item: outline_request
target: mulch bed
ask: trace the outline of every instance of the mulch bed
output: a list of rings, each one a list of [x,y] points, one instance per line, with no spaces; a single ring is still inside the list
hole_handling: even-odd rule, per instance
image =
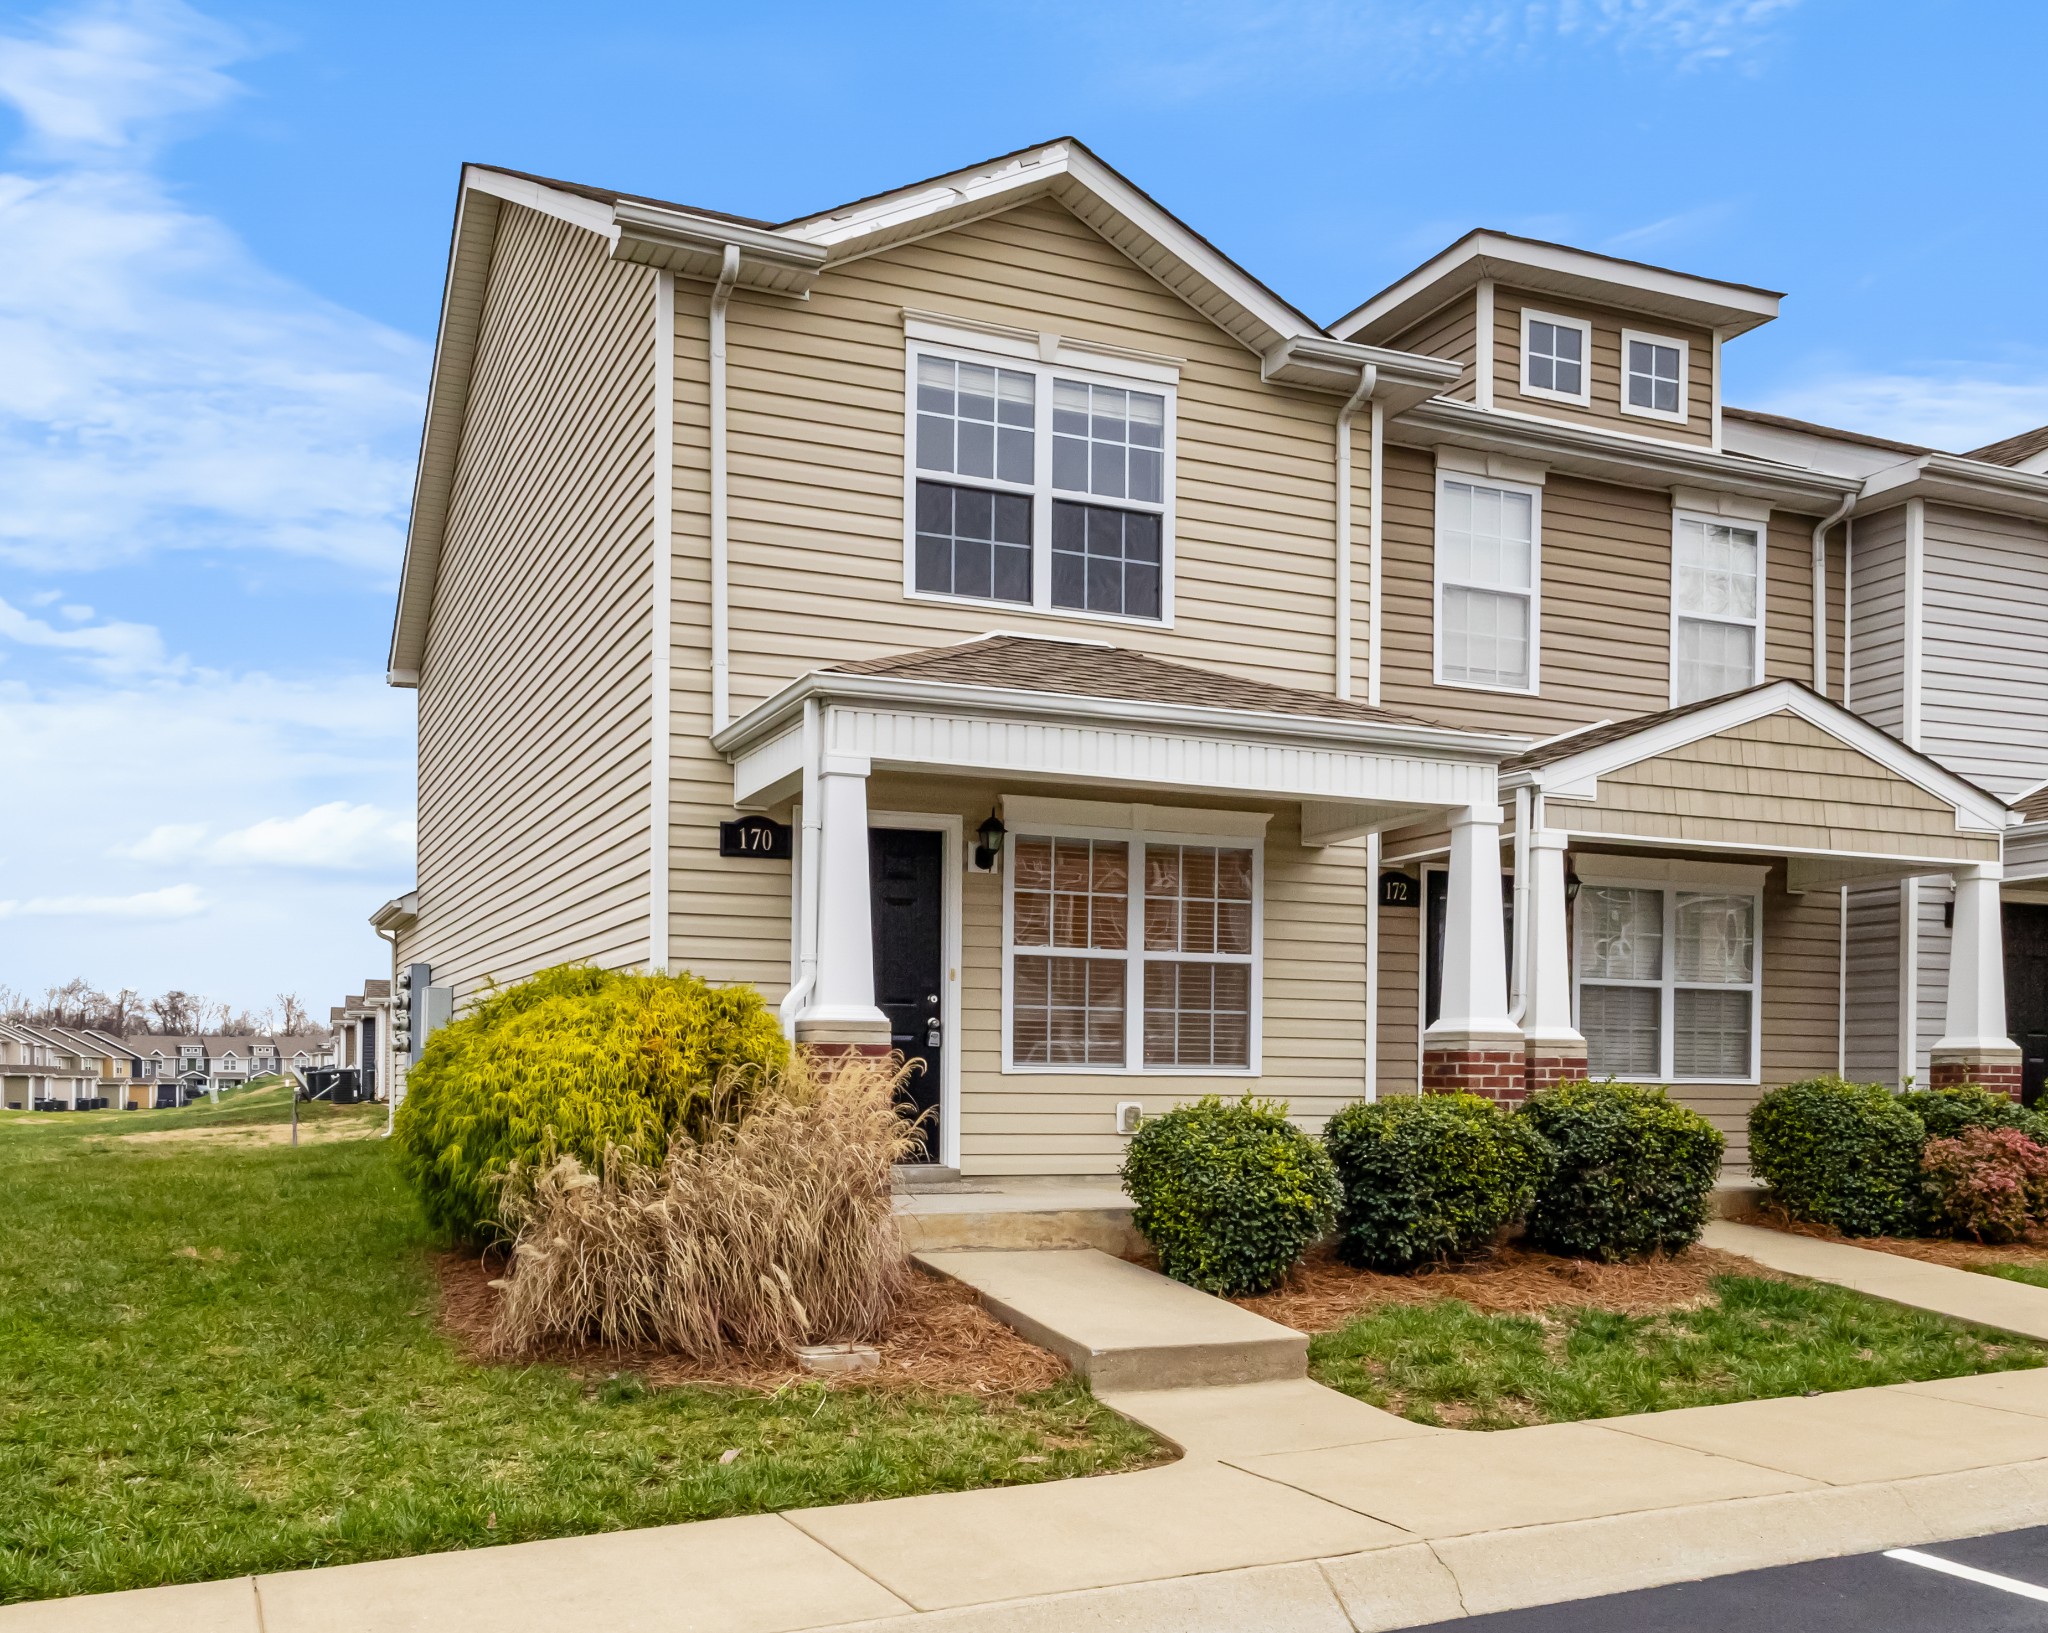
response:
[[[1558,1307],[1594,1308],[1628,1314],[1649,1314],[1704,1306],[1713,1300],[1712,1280],[1725,1274],[1786,1281],[1748,1259],[1698,1246],[1675,1256],[1611,1265],[1560,1257],[1505,1242],[1472,1259],[1394,1276],[1345,1266],[1328,1247],[1313,1250],[1275,1292],[1234,1301],[1249,1310],[1302,1332],[1332,1331],[1381,1306],[1459,1299],[1486,1313],[1537,1314]]]
[[[594,1378],[629,1373],[652,1386],[699,1384],[731,1386],[767,1392],[803,1382],[837,1388],[921,1387],[993,1398],[1017,1396],[1052,1387],[1070,1375],[1065,1363],[987,1315],[969,1288],[916,1271],[889,1331],[877,1344],[881,1359],[877,1370],[848,1374],[812,1374],[785,1355],[736,1357],[703,1364],[656,1348],[622,1349],[591,1345],[552,1351],[543,1358]],[[506,1364],[487,1344],[500,1295],[488,1283],[504,1272],[496,1258],[451,1251],[437,1257],[442,1325],[469,1358],[480,1364]]]
[[[1906,1237],[1851,1237],[1830,1226],[1797,1221],[1764,1210],[1751,1222],[1790,1234],[1799,1235],[1855,1247],[1871,1249],[1964,1270],[1980,1264],[2007,1263],[2048,1264],[2048,1228],[2035,1228],[2021,1241],[2005,1244],[1984,1244],[1962,1239]]]

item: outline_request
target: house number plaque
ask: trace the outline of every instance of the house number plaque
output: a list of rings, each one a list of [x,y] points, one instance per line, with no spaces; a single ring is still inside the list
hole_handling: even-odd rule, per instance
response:
[[[1413,908],[1419,906],[1420,896],[1419,881],[1404,872],[1390,870],[1382,872],[1379,878],[1379,905],[1384,908]]]
[[[720,857],[787,860],[793,856],[792,831],[790,826],[761,815],[751,815],[735,820],[720,822]]]

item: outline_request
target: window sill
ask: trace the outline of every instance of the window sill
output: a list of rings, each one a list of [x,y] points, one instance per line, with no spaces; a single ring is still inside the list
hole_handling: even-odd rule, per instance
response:
[[[1099,1065],[1081,1066],[1019,1064],[1006,1062],[1001,1068],[1001,1076],[1093,1076],[1127,1078],[1217,1078],[1252,1081],[1263,1075],[1258,1065],[1247,1068],[1165,1068]]]
[[[1540,684],[1523,687],[1495,686],[1482,683],[1453,681],[1438,676],[1433,679],[1434,685],[1450,689],[1514,696],[1540,697]]]
[[[1559,403],[1587,409],[1591,407],[1590,390],[1583,394],[1570,394],[1523,384],[1516,387],[1516,395],[1534,401]]]
[[[1689,416],[1686,412],[1669,413],[1648,408],[1633,406],[1624,401],[1620,406],[1620,412],[1626,416],[1682,426],[1689,424]]]
[[[1070,620],[1149,629],[1173,628],[1171,609],[1161,617],[1155,618],[1038,606],[1032,603],[944,594],[906,589],[903,595],[906,601],[935,605],[972,608],[1012,615],[1025,615],[1050,619]]]

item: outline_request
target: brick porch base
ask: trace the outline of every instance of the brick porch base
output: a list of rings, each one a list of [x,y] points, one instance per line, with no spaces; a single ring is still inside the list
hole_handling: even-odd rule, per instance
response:
[[[1533,1042],[1527,1052],[1525,1077],[1527,1094],[1534,1094],[1562,1083],[1582,1080],[1588,1075],[1588,1061],[1584,1054],[1556,1053],[1541,1048]]]
[[[1942,1088],[1972,1083],[2018,1102],[2022,1093],[2022,1064],[2018,1053],[2007,1056],[1937,1055],[1930,1060],[1929,1087]]]
[[[1424,1093],[1472,1092],[1505,1105],[1518,1102],[1524,1097],[1527,1066],[1524,1049],[1513,1047],[1462,1047],[1426,1048],[1423,1056],[1422,1087]]]

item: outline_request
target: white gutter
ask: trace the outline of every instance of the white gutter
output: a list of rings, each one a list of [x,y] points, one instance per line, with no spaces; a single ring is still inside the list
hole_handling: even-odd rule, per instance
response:
[[[816,982],[819,914],[819,890],[822,825],[818,786],[821,751],[820,705],[816,698],[806,698],[803,705],[802,732],[801,836],[798,851],[798,875],[797,978],[779,1006],[779,1017],[786,1037],[794,1041],[797,1018],[807,1004]]]
[[[673,611],[674,401],[674,338],[675,290],[673,273],[661,269],[654,273],[653,534],[650,675],[650,785],[649,970],[666,973],[670,951],[670,910]]]
[[[1827,532],[1847,517],[1856,504],[1858,494],[1845,494],[1833,513],[1817,525],[1813,533],[1812,564],[1814,646],[1814,690],[1824,697],[1827,693],[1827,621],[1825,543]],[[1846,695],[1846,664],[1845,660],[1845,699]],[[1848,612],[1845,604],[1845,627]]]
[[[1370,409],[1369,455],[1371,470],[1367,559],[1369,579],[1368,630],[1368,705],[1378,707],[1381,699],[1382,546],[1384,427],[1384,408],[1375,400]]]
[[[1340,409],[1336,419],[1336,601],[1335,640],[1336,696],[1348,700],[1352,694],[1352,611],[1353,587],[1352,538],[1352,418],[1360,406],[1372,398],[1379,377],[1376,363],[1362,364],[1356,388]],[[1372,472],[1376,486],[1378,472]]]
[[[716,733],[730,723],[730,660],[727,440],[727,309],[740,269],[741,254],[737,245],[725,244],[720,274],[709,301],[710,577],[712,665],[712,729]]]

